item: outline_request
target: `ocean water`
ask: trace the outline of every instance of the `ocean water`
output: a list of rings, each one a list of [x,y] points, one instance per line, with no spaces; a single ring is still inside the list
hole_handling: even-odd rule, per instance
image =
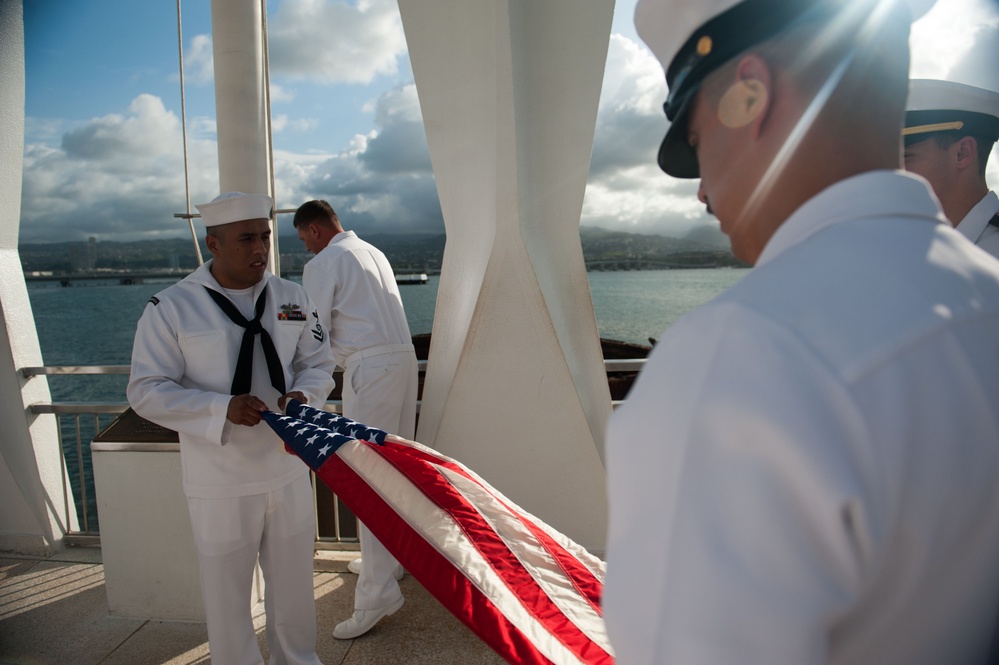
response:
[[[635,343],[649,344],[651,340],[657,340],[668,327],[685,314],[710,300],[736,283],[747,273],[747,269],[712,268],[700,269],[612,272],[592,272],[588,274],[592,299],[600,337]]]
[[[129,365],[135,325],[150,297],[170,285],[173,281],[149,281],[143,284],[127,285],[81,282],[65,288],[54,282],[29,282],[28,289],[44,365]],[[747,271],[742,269],[701,269],[621,272],[591,272],[588,276],[600,337],[646,345],[684,314],[702,304],[737,282]],[[90,440],[113,420],[113,415],[59,418],[64,452],[82,524],[82,490],[78,472],[82,467],[83,487],[87,487],[87,513],[91,531],[98,530],[89,445]],[[48,377],[53,402],[101,402],[124,403],[127,375],[70,375]],[[432,329],[439,278],[433,275],[425,285],[402,285],[400,289],[412,334],[429,333]],[[77,450],[77,434],[83,445]]]
[[[136,285],[100,284],[83,281],[66,288],[54,282],[32,282],[27,286],[45,365],[129,365],[135,325],[150,297],[170,285],[172,281],[150,281]],[[587,273],[600,337],[647,345],[651,339],[658,339],[666,328],[687,312],[706,302],[738,281],[747,272],[740,268],[701,269]],[[53,400],[78,402],[97,401],[124,402],[127,377],[123,375],[101,376],[56,376],[49,379]],[[429,333],[432,329],[439,277],[431,276],[428,283],[420,285],[404,285],[400,288],[412,334]]]
[[[135,325],[150,297],[170,285],[171,281],[149,281],[133,285],[76,283],[70,287],[62,287],[53,282],[32,282],[27,285],[45,365],[110,365],[129,364]],[[738,281],[747,271],[739,268],[701,269],[587,273],[600,336],[618,340],[647,344],[650,338],[658,339],[664,330],[684,314],[709,300]],[[427,284],[400,286],[412,334],[431,333],[439,278],[431,275]],[[96,378],[71,376],[50,378],[55,399],[75,401],[124,401],[124,392],[114,397],[99,388],[59,388],[59,383]]]

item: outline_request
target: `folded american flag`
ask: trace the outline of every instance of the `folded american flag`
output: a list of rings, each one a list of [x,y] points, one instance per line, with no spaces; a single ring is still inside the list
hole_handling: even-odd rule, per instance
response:
[[[600,607],[605,563],[514,504],[464,465],[421,445],[290,399],[284,415],[265,411],[264,418],[292,451],[299,455],[421,584],[485,642],[511,663],[601,664],[614,662]]]

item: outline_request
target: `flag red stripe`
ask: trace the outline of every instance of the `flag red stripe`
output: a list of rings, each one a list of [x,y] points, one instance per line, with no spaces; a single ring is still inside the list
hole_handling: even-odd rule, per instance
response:
[[[551,663],[514,624],[510,622],[496,606],[417,531],[412,528],[371,486],[337,455],[333,455],[316,473],[338,496],[406,568],[438,601],[508,662],[543,665]]]
[[[562,569],[581,597],[585,599],[598,614],[602,616],[601,598],[602,592],[602,581],[596,577],[592,571],[583,564],[545,531],[536,525],[530,516],[525,516],[497,492],[489,492],[514,516],[529,529]],[[423,450],[407,446],[401,446],[411,455],[419,457],[429,463],[443,466],[481,486],[480,481],[463,466],[447,458],[443,458]]]
[[[432,501],[451,516],[504,582],[520,599],[527,611],[539,621],[547,631],[585,663],[611,662],[610,656],[575,624],[549,597],[545,591],[478,511],[453,489],[452,485],[419,455],[410,455],[416,450],[409,446],[391,443],[381,446],[365,443],[372,451],[380,455],[404,475]]]

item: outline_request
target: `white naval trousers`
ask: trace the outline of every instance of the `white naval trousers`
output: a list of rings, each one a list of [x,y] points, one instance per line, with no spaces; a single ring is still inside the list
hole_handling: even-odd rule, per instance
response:
[[[343,415],[364,424],[409,439],[415,437],[415,414],[418,382],[416,352],[411,344],[376,346],[356,352],[345,360],[343,393]],[[355,609],[362,610],[378,609],[394,603],[402,594],[394,575],[401,565],[362,523],[358,527],[363,562],[355,591]]]
[[[264,665],[252,622],[250,598],[253,572],[258,556],[265,584],[266,639],[270,653],[269,665],[321,665],[316,652],[316,615],[313,581],[313,560],[315,523],[311,483],[308,474],[270,493],[219,499],[187,498],[199,563],[199,572],[208,633],[212,665]]]

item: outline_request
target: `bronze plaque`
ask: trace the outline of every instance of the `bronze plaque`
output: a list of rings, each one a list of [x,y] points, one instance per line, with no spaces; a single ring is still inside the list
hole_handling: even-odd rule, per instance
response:
[[[179,443],[178,434],[174,431],[156,424],[139,416],[132,408],[128,408],[94,438],[94,442],[126,442],[149,443]]]

